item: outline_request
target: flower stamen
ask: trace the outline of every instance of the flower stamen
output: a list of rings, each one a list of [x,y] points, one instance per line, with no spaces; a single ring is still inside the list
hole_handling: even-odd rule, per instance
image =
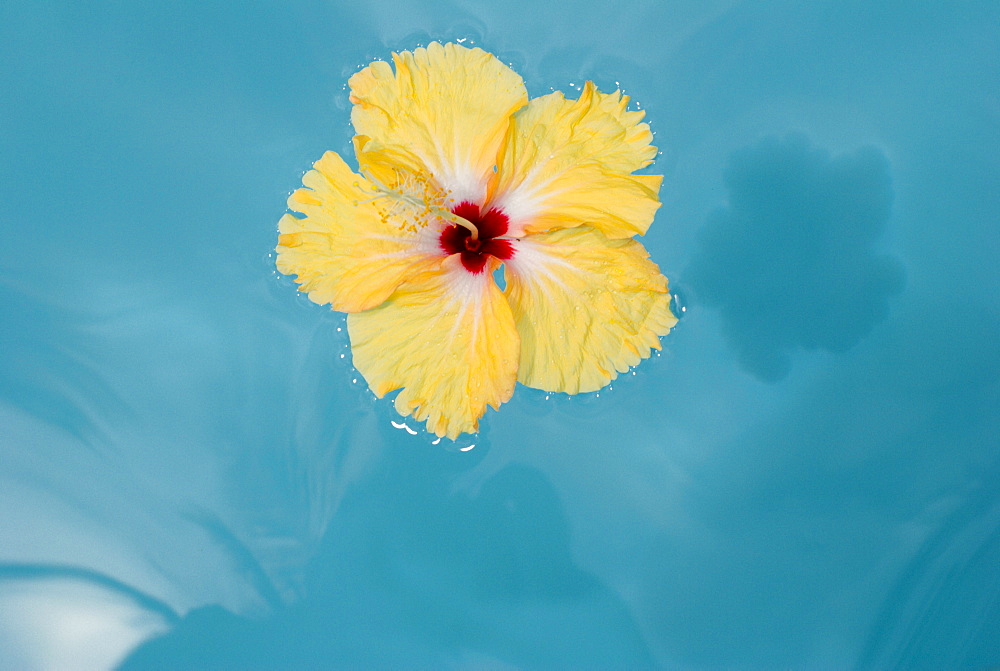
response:
[[[442,219],[458,225],[470,231],[471,240],[476,241],[478,249],[479,231],[477,226],[467,219],[450,211],[441,209],[443,210],[433,210],[434,214]]]
[[[494,208],[482,213],[479,205],[464,201],[454,207],[451,212],[444,212],[439,215],[442,219],[453,223],[441,232],[439,242],[441,249],[450,255],[459,255],[463,266],[472,274],[482,273],[492,259],[503,261],[511,258],[515,251],[509,240],[502,237],[506,234],[508,227],[508,218],[502,211]]]

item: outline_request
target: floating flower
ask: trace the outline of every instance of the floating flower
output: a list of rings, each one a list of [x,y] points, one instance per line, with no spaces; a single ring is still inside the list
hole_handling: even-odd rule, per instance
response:
[[[427,421],[428,431],[451,438],[475,430],[488,405],[496,409],[512,396],[516,382],[542,390],[573,394],[598,390],[660,347],[659,339],[675,324],[665,278],[634,236],[645,234],[658,207],[661,176],[631,174],[653,161],[652,135],[640,112],[627,110],[628,98],[619,93],[603,94],[588,81],[577,100],[568,100],[559,92],[529,100],[521,77],[490,53],[453,44],[435,44],[393,55],[394,67],[377,60],[350,78],[354,147],[361,174],[353,172],[339,155],[328,151],[303,178],[304,187],[290,195],[288,207],[301,216],[286,214],[279,223],[277,269],[294,276],[313,301],[347,313],[354,364],[378,397],[399,389],[394,405],[401,415]],[[502,266],[505,289],[499,288],[493,273]]]

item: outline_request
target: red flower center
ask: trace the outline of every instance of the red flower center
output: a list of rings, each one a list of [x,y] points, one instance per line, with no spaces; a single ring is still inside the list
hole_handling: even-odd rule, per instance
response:
[[[452,224],[443,230],[439,239],[440,246],[448,254],[460,254],[463,266],[470,272],[476,274],[483,272],[491,256],[503,261],[514,256],[514,249],[508,240],[498,238],[506,233],[508,228],[508,218],[501,210],[493,209],[481,213],[479,205],[465,201],[453,207],[452,213],[465,219],[474,225],[478,231],[478,238],[473,238],[470,230],[458,224]]]

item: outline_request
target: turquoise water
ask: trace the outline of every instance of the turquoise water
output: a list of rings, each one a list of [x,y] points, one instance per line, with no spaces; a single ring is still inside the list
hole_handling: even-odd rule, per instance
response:
[[[752,2],[724,1],[555,4],[498,0],[248,3],[8,2],[0,10],[0,397],[0,668],[799,668],[979,668],[1000,664],[1000,296],[1000,169],[1000,4],[982,3]],[[397,48],[467,36],[514,65],[533,96],[594,80],[605,90],[621,85],[647,113],[659,146],[663,207],[644,242],[677,291],[682,320],[657,356],[598,396],[552,397],[522,387],[473,439],[452,447],[405,430],[386,402],[375,402],[350,365],[342,317],[299,297],[270,257],[285,198],[325,149],[350,153],[346,78],[362,65]]]

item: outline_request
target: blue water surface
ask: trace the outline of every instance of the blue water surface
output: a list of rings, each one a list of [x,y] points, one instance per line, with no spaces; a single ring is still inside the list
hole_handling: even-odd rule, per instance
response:
[[[721,0],[542,3],[524,0],[163,2],[7,0],[0,11],[0,668],[823,668],[980,668],[1000,664],[1000,47],[1000,5],[995,2],[748,2]],[[304,299],[273,268],[277,221],[304,171],[328,148],[351,154],[346,78],[390,50],[456,38],[470,39],[515,66],[534,96],[595,80],[605,91],[620,85],[648,115],[659,147],[663,206],[644,242],[671,282],[682,319],[657,356],[601,393],[569,398],[524,389],[464,444],[437,443],[373,398],[350,363],[343,317]]]

